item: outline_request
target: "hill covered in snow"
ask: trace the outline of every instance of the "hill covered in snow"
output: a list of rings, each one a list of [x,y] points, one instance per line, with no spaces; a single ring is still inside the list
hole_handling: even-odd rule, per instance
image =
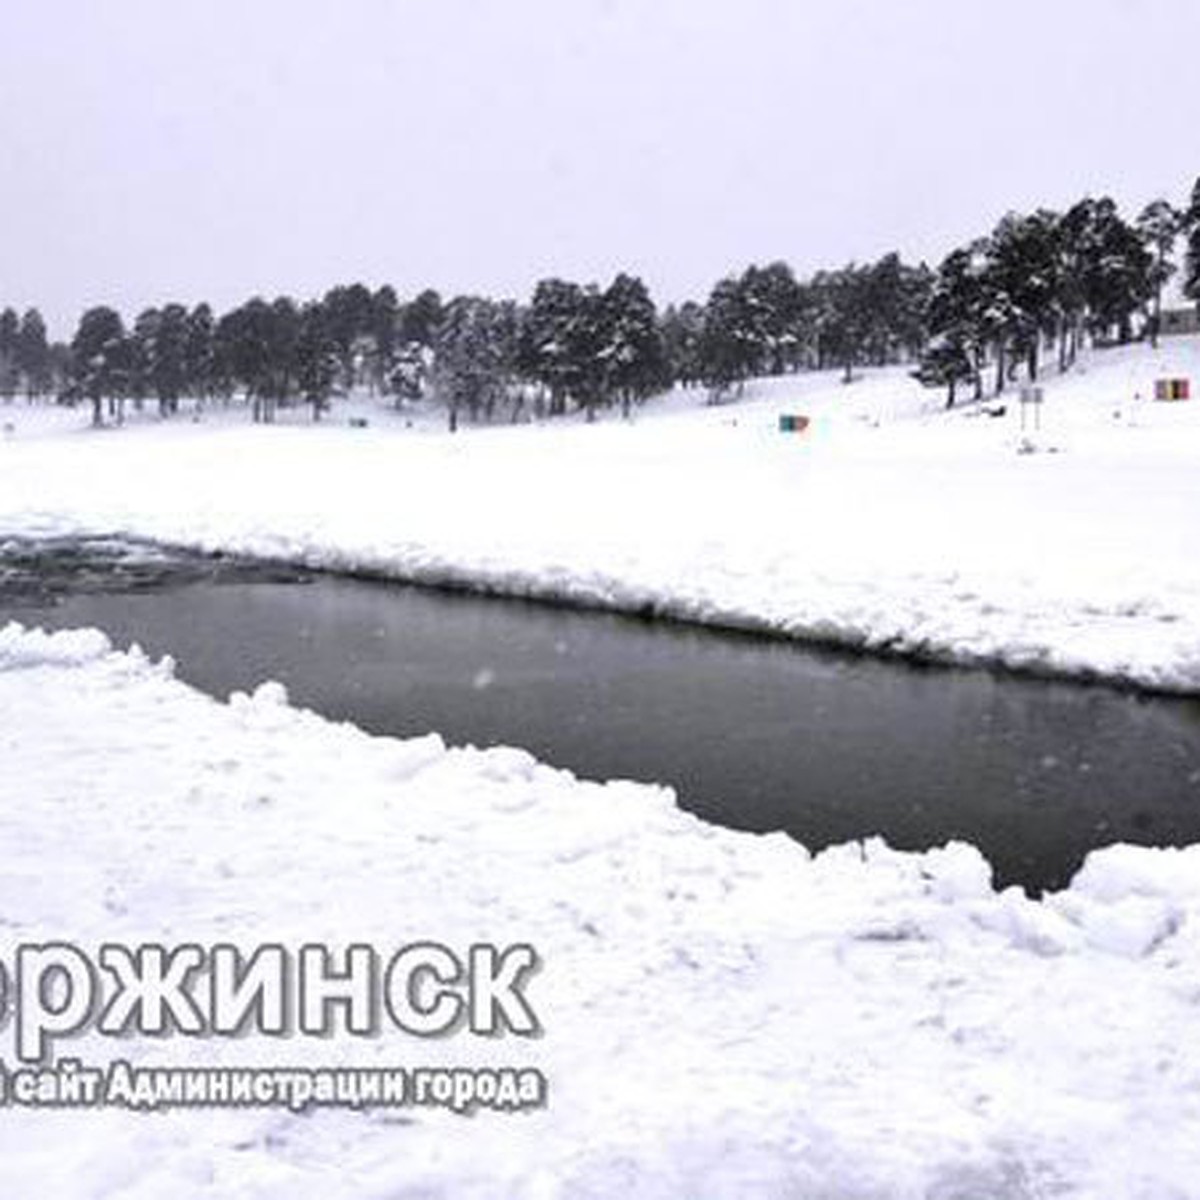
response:
[[[940,392],[924,389],[899,368],[871,372],[848,386],[832,373],[754,381],[737,404],[706,408],[700,393],[679,391],[646,407],[636,419],[475,428],[450,436],[426,420],[371,407],[369,429],[348,425],[248,427],[243,414],[208,412],[199,424],[144,421],[119,431],[82,429],[83,414],[7,408],[10,432],[0,443],[0,532],[115,532],[208,549],[226,549],[340,570],[635,611],[928,658],[1106,679],[1180,692],[1200,689],[1200,401],[1154,402],[1154,379],[1182,374],[1200,382],[1200,348],[1191,338],[1090,354],[1071,375],[1046,381],[1039,430],[1023,429],[1016,390],[985,406],[943,412]],[[804,433],[780,433],[780,414],[806,416]]]

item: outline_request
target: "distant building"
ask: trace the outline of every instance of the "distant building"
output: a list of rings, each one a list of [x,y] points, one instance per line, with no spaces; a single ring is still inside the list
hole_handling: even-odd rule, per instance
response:
[[[1164,335],[1200,333],[1200,311],[1197,307],[1196,306],[1165,309],[1161,312],[1160,334]]]

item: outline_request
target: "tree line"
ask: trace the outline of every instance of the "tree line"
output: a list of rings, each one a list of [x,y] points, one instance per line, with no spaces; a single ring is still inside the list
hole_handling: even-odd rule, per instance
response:
[[[1000,394],[1022,366],[1029,381],[1037,381],[1045,352],[1055,353],[1060,372],[1074,363],[1082,342],[1129,342],[1136,332],[1157,345],[1161,322],[1163,289],[1176,272],[1174,253],[1181,236],[1185,245],[1183,295],[1200,304],[1200,182],[1197,178],[1189,203],[1178,208],[1161,197],[1146,205],[1133,222],[1125,221],[1112,199],[1086,197],[1061,214],[1044,208],[1027,215],[1009,214],[988,234],[952,251],[939,267],[926,314],[929,340],[921,360],[920,378],[947,386],[947,406],[953,406],[957,384],[971,383],[976,399],[984,393],[984,368],[994,369],[994,392]]]
[[[606,287],[554,278],[541,280],[527,303],[466,295],[445,300],[431,288],[402,303],[393,287],[340,286],[313,300],[254,298],[218,317],[206,303],[146,308],[130,325],[110,306],[88,308],[69,344],[50,343],[39,311],[0,310],[0,397],[56,395],[65,403],[89,402],[94,423],[122,419],[126,405],[156,404],[163,417],[176,413],[184,397],[201,404],[244,398],[255,421],[272,422],[279,406],[305,405],[317,421],[337,394],[364,387],[401,405],[429,397],[444,406],[448,423],[554,415],[619,407],[622,413],[672,384],[705,386],[717,401],[756,376],[838,366],[848,381],[857,366],[911,361],[923,383],[947,387],[950,406],[963,382],[982,395],[988,370],[997,393],[1022,370],[1035,380],[1047,352],[1066,370],[1085,340],[1158,339],[1163,288],[1176,270],[1175,249],[1184,238],[1184,294],[1200,303],[1200,178],[1186,206],[1155,199],[1130,223],[1110,198],[1085,198],[1061,214],[1045,209],[1003,217],[992,232],[950,252],[937,269],[904,263],[897,253],[798,279],[785,261],[753,266],[717,282],[704,303],[688,302],[658,310],[643,280],[622,272]]]

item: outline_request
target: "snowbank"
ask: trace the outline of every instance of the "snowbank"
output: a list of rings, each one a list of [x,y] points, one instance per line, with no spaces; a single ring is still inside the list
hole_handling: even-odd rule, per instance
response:
[[[0,906],[5,954],[24,942],[370,944],[382,949],[410,941],[532,943],[545,964],[529,987],[544,1036],[419,1040],[390,1029],[376,1039],[73,1039],[69,1053],[95,1065],[122,1056],[136,1065],[530,1065],[549,1079],[549,1105],[527,1112],[180,1110],[156,1113],[6,1109],[0,1127],[6,1189],[16,1195],[142,1197],[518,1196],[1159,1197],[1195,1195],[1200,1172],[1200,847],[1174,853],[1117,848],[1092,855],[1071,889],[1035,903],[1014,890],[996,894],[979,853],[956,843],[921,855],[895,853],[876,841],[811,855],[785,838],[720,831],[678,810],[669,790],[627,783],[585,784],[516,750],[450,749],[437,738],[381,739],[292,708],[278,684],[220,702],[193,691],[138,653],[116,653],[95,633],[42,634],[10,626],[0,634],[0,691],[5,761],[0,777]],[[11,1061],[12,1023],[0,1029],[0,1056]]]
[[[1095,354],[1082,372],[1047,382],[1040,431],[1022,433],[1015,395],[1002,416],[940,412],[940,393],[927,392],[898,370],[873,373],[848,387],[826,374],[759,382],[742,403],[712,410],[681,394],[635,422],[471,430],[452,437],[379,414],[371,428],[245,427],[245,416],[207,415],[201,425],[146,423],[120,431],[64,430],[62,415],[12,408],[13,435],[0,443],[0,533],[118,532],[207,549],[226,549],[329,568],[645,612],[929,658],[1107,679],[1185,692],[1200,690],[1200,404],[1148,401],[1157,375],[1200,375],[1196,339],[1175,339],[1155,353],[1144,347]],[[791,411],[812,416],[804,435],[778,433],[778,415]]]

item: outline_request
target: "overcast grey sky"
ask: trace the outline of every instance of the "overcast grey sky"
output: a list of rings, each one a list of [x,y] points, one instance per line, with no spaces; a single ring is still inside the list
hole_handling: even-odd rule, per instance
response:
[[[522,297],[546,274],[605,282],[620,268],[643,274],[659,301],[704,296],[717,277],[756,261],[786,258],[800,274],[893,250],[932,262],[1012,209],[1066,205],[1086,193],[1111,193],[1131,214],[1158,194],[1182,202],[1200,170],[1200,126],[1193,72],[1200,35],[1200,0],[470,0],[0,0],[0,304],[40,305],[57,336],[69,336],[84,306],[110,302],[129,316],[152,302],[210,300],[220,311],[256,293],[314,295],[339,282],[393,283],[403,297],[422,287]]]

